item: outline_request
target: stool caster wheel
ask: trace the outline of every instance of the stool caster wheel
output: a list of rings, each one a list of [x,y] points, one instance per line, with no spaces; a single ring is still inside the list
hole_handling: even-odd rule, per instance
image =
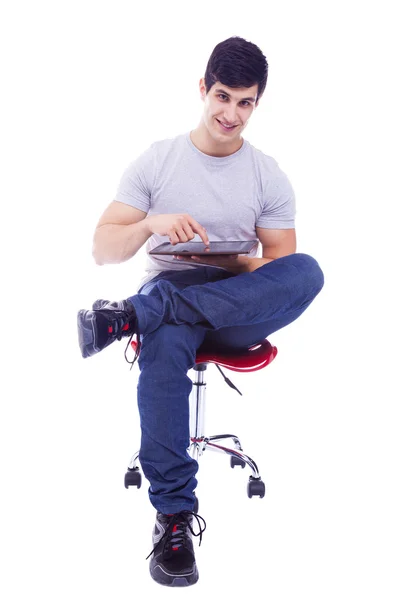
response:
[[[199,506],[199,501],[196,495],[195,498],[195,504],[193,510],[194,513],[198,514]]]
[[[128,469],[128,470],[125,475],[125,488],[127,489],[131,486],[135,486],[139,489],[141,486],[141,474],[138,467],[134,468],[136,469]]]
[[[251,476],[250,476],[247,488],[247,493],[249,498],[253,497],[254,496],[258,496],[262,499],[265,495],[265,486],[264,481],[263,483],[261,479],[255,479]]]
[[[245,469],[246,463],[246,462],[239,457],[231,455],[230,460],[230,464],[231,468],[234,468],[236,466],[241,466],[243,470],[244,467]]]

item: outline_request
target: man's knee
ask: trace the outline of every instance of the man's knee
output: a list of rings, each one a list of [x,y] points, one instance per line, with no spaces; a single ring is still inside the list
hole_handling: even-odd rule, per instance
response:
[[[292,264],[294,264],[313,288],[314,288],[316,293],[320,292],[324,285],[324,275],[322,270],[316,259],[309,255],[304,253],[296,253],[291,256]]]
[[[296,276],[293,281],[293,287],[297,290],[299,298],[304,300],[311,301],[317,296],[324,286],[324,275],[322,270],[317,261],[310,255],[302,253],[296,253],[287,257],[290,261],[291,265],[296,268]]]

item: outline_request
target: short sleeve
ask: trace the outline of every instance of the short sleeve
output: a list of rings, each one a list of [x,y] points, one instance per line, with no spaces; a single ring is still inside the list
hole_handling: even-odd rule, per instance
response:
[[[266,184],[264,192],[265,195],[263,209],[256,223],[256,226],[269,229],[290,229],[295,227],[296,201],[294,190],[287,176],[281,170],[279,176],[275,177]]]
[[[147,213],[151,206],[151,198],[156,176],[156,152],[155,145],[153,144],[134,161],[133,160],[125,170],[120,180],[114,199],[118,201],[139,209]]]

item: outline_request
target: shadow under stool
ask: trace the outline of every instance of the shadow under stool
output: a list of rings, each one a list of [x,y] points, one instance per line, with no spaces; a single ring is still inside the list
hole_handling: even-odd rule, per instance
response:
[[[230,464],[232,468],[239,466],[243,468],[248,465],[252,471],[247,487],[247,493],[249,498],[256,496],[263,498],[265,494],[265,485],[261,478],[255,461],[244,453],[238,436],[231,434],[225,434],[206,436],[204,429],[205,416],[206,382],[205,374],[208,365],[214,363],[230,387],[241,393],[224,374],[221,367],[238,372],[251,372],[262,369],[272,362],[277,354],[277,348],[266,339],[248,349],[228,353],[217,350],[198,350],[193,368],[194,374],[192,390],[189,399],[190,421],[190,445],[188,449],[189,455],[197,461],[206,449],[230,455]],[[139,459],[139,451],[137,451],[132,458],[125,476],[125,487],[128,488],[132,486],[141,487],[142,476],[137,463]],[[232,440],[234,448],[230,448],[217,442]],[[131,345],[135,351],[138,342],[132,341]],[[198,512],[198,499],[197,497],[194,512]]]

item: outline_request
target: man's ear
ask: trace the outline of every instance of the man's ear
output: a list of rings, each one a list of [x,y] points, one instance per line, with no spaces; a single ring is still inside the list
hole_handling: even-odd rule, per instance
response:
[[[199,82],[199,88],[200,90],[201,98],[204,99],[206,95],[206,89],[205,82],[204,78],[201,78]]]
[[[261,101],[262,95],[258,97],[255,104],[255,109],[256,107],[257,109],[260,99]]]

